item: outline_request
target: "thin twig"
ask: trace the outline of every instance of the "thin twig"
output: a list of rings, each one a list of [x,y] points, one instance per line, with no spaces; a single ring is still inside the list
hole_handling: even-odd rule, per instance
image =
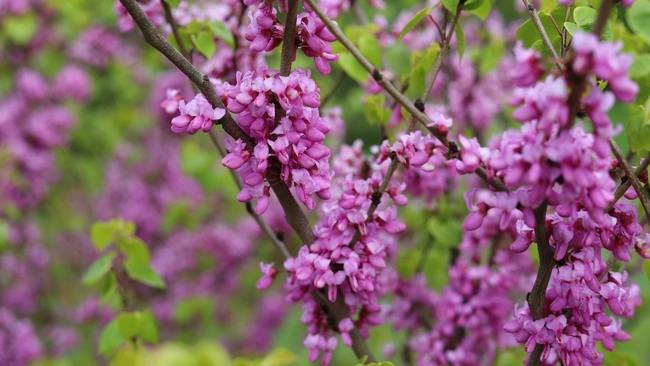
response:
[[[530,17],[535,26],[542,37],[543,42],[551,54],[556,64],[560,70],[564,70],[564,66],[560,60],[560,57],[557,52],[554,48],[550,39],[548,35],[545,30],[540,18],[537,10],[533,4],[528,0],[522,0],[529,12]]]
[[[619,163],[619,164],[625,173],[632,186],[635,190],[645,212],[650,220],[650,200],[646,192],[635,171],[633,171],[631,167],[620,148],[613,139],[609,139],[610,146]]]
[[[342,82],[345,78],[346,74],[345,72],[341,70],[337,75],[333,84],[330,90],[321,98],[321,102],[319,108],[322,110],[327,104],[335,94]]]
[[[618,186],[615,192],[614,199],[605,209],[606,213],[610,211],[617,202],[627,191],[631,187],[632,183],[631,179],[628,178]],[[644,173],[650,164],[650,153],[639,165],[634,172],[634,176],[639,177]]]
[[[167,22],[171,27],[173,36],[174,36],[180,52],[186,59],[191,61],[189,54],[186,49],[178,30],[178,26],[173,17],[170,5],[166,1],[162,0],[162,4],[164,11],[164,15]]]
[[[262,230],[275,246],[281,253],[285,259],[291,258],[292,256],[288,250],[284,242],[279,239],[276,234],[261,216],[257,214],[253,208],[251,202],[246,202],[246,209],[249,214],[258,224]],[[212,142],[222,157],[228,153],[221,142],[221,138],[216,131],[210,129],[209,135]],[[228,169],[234,180],[237,186],[240,190],[243,189],[243,184],[239,175],[233,170]]]
[[[561,40],[562,46],[561,53],[561,57],[564,57],[565,53],[567,49],[567,31],[566,26],[565,28],[563,24],[561,35]],[[571,11],[571,6],[567,6],[566,12],[565,15],[564,23],[567,23],[569,19]]]

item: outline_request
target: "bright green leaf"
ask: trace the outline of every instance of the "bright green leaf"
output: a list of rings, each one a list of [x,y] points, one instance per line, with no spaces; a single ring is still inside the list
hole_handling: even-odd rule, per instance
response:
[[[265,357],[262,360],[258,366],[284,366],[293,364],[297,359],[296,355],[289,350],[285,348],[279,348],[275,349]]]
[[[450,248],[454,248],[458,246],[461,240],[462,234],[462,229],[461,222],[455,220],[442,222],[435,217],[431,217],[427,223],[427,229],[433,238],[436,245],[441,245]]]
[[[211,58],[215,51],[216,51],[216,47],[214,39],[212,32],[204,31],[200,31],[191,36],[192,41],[198,51],[202,53],[206,58]]]
[[[125,268],[130,278],[156,288],[165,288],[165,284],[161,277],[159,276],[151,266],[150,263],[137,258],[128,258],[125,263]]]
[[[121,336],[125,339],[132,339],[137,336],[138,336],[142,327],[142,314],[139,312],[132,312],[130,313],[124,312],[119,314],[116,318]]]
[[[208,23],[209,28],[212,30],[213,34],[229,46],[229,47],[234,48],[235,46],[235,40],[231,30],[222,22],[218,20],[215,20]]]
[[[171,6],[175,8],[177,8],[179,5],[181,1],[182,0],[163,0]]]
[[[88,285],[93,284],[100,280],[104,275],[110,271],[112,264],[112,260],[116,257],[116,253],[112,252],[107,254],[106,254],[95,261],[88,269],[82,278],[82,283]]]
[[[106,304],[117,290],[117,283],[115,275],[112,273],[110,273],[104,285],[104,287],[102,291],[101,304]]]
[[[427,7],[419,11],[414,17],[410,19],[400,33],[398,37],[398,40],[400,40],[409,32],[416,26],[428,15],[431,10],[431,8]],[[444,0],[443,3],[444,5]]]
[[[380,45],[377,38],[369,34],[364,34],[359,39],[359,49],[364,56],[377,68],[381,68],[382,60],[381,52],[382,52]]]
[[[442,0],[442,3],[445,8],[453,14],[455,15],[459,2],[459,0]]]
[[[116,237],[116,233],[112,225],[108,222],[95,222],[91,227],[90,234],[91,240],[98,251],[100,251],[107,247]]]
[[[629,118],[628,123],[625,129],[628,138],[630,149],[635,152],[643,150],[644,151],[650,150],[650,122],[646,117],[646,113],[643,106],[639,105],[632,112]]]
[[[626,12],[626,19],[629,26],[634,32],[637,35],[643,39],[648,44],[650,44],[650,1],[646,0],[636,0],[630,8]]]
[[[645,76],[650,73],[650,54],[642,54],[634,56],[634,61],[629,69],[629,76],[632,78],[637,78]]]
[[[470,12],[482,20],[485,21],[491,10],[492,4],[491,0],[485,0],[481,2],[480,1],[480,5],[470,10]]]
[[[148,353],[146,349],[140,345],[130,343],[122,347],[118,350],[112,360],[109,366],[147,366],[152,365],[150,358],[151,357]]]
[[[349,76],[356,81],[361,84],[365,84],[368,77],[368,73],[364,67],[348,52],[341,52],[339,55],[339,59],[337,63],[346,73]]]
[[[645,273],[649,280],[650,278],[650,260],[644,260],[643,263],[643,268]]]
[[[148,248],[144,242],[140,239],[136,237],[127,237],[120,240],[120,249],[123,250],[126,255],[127,259],[132,259],[146,263],[150,263],[150,253]]]
[[[227,366],[231,364],[230,356],[225,348],[217,342],[207,341],[201,341],[192,348],[192,353],[196,361],[195,365],[208,366]]]
[[[464,4],[463,9],[465,11],[469,11],[474,10],[480,7],[487,1],[490,1],[488,0],[469,0]]]
[[[366,103],[364,107],[364,113],[368,122],[371,124],[386,124],[390,120],[391,116],[391,111],[385,105],[385,99],[384,94],[378,94],[370,95],[366,97]]]
[[[155,318],[152,313],[149,309],[142,312],[142,323],[139,335],[145,341],[149,343],[154,343],[154,344],[159,342],[159,336],[157,324]]]
[[[570,35],[572,35],[572,36],[581,31],[580,27],[576,24],[571,22],[566,22],[565,21],[564,26]]]
[[[598,14],[598,11],[590,7],[583,6],[579,6],[574,9],[573,14],[574,19],[579,28],[583,31],[588,33],[592,31]],[[613,40],[613,30],[610,20],[606,24],[602,34],[602,39],[609,40]]]
[[[459,55],[459,64],[462,59],[463,55],[465,51],[466,43],[465,36],[462,27],[460,23],[457,23],[455,29],[456,38],[457,42],[457,46]]]
[[[119,326],[116,318],[115,318],[105,326],[100,335],[99,342],[99,353],[104,355],[110,353],[122,344],[125,340],[122,336],[120,332]]]
[[[28,12],[20,16],[10,16],[4,19],[0,26],[7,38],[18,45],[25,45],[32,39],[39,27],[38,19],[32,12]]]

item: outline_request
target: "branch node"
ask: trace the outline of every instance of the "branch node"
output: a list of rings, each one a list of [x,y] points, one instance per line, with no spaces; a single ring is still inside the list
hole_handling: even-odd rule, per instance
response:
[[[375,81],[380,82],[382,81],[383,77],[382,73],[376,68],[374,68],[372,72],[372,76]]]
[[[418,98],[414,103],[414,105],[420,112],[424,112],[425,108],[424,101],[423,103],[422,99]]]

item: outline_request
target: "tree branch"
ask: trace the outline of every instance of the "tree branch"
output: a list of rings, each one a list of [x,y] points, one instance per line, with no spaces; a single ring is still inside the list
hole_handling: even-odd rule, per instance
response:
[[[609,142],[613,152],[626,175],[631,184],[635,190],[645,212],[650,220],[650,200],[646,192],[635,171],[633,171],[631,167],[620,148],[613,139],[609,138]]]
[[[165,39],[161,35],[155,26],[138,5],[135,0],[120,0],[143,34],[145,40],[167,58],[195,84],[213,107],[227,109],[218,96],[208,77],[197,69],[177,50]],[[306,216],[284,182],[280,180],[271,185],[283,208],[287,221],[305,244],[309,244],[314,241],[314,236],[310,225]],[[250,151],[254,151],[254,144],[247,134],[241,129],[230,113],[226,112],[225,116],[220,121],[225,131],[235,139],[241,139]],[[274,168],[270,168],[269,179],[273,179]]]
[[[546,213],[548,202],[544,201],[540,207],[534,209],[535,222],[535,226],[534,230],[536,238],[540,264],[534,285],[530,293],[528,294],[527,299],[533,320],[537,320],[545,317],[546,290],[555,264],[554,255],[554,251],[549,242],[549,238],[546,223]],[[544,348],[543,344],[537,344],[531,354],[529,361],[528,366],[537,366],[542,364],[540,358]]]
[[[437,127],[432,125],[431,119],[421,111],[405,96],[376,68],[369,62],[344,34],[335,22],[331,19],[320,9],[315,5],[313,0],[304,0],[313,10],[337,39],[373,77],[376,82],[400,104],[435,137],[446,147],[449,148],[450,143],[446,136],[441,133]],[[488,180],[483,168],[479,168],[476,173],[490,185],[501,192],[505,187],[498,179]]]
[[[617,188],[615,192],[615,196],[614,199],[604,210],[606,213],[610,211],[616,203],[627,191],[631,187],[632,183],[632,179],[628,177],[626,181],[621,183]],[[639,165],[634,172],[634,176],[638,177],[642,175],[650,165],[650,153]],[[627,172],[626,175],[627,178]]]
[[[288,10],[285,25],[285,29],[281,53],[280,76],[288,76],[291,71],[295,48],[295,44],[297,23],[297,16],[299,4],[299,0],[288,0]]]
[[[563,65],[557,52],[554,48],[549,37],[544,28],[540,18],[538,12],[533,4],[528,0],[522,0],[528,11],[531,19],[538,31],[542,37],[543,42],[553,57],[555,63],[560,70],[564,70],[564,65]]]
[[[170,5],[165,1],[161,0],[164,11],[164,15],[167,22],[171,27],[173,36],[176,41],[178,48],[180,52],[187,60],[191,62],[190,56],[186,49],[178,30],[177,24],[173,17]]]

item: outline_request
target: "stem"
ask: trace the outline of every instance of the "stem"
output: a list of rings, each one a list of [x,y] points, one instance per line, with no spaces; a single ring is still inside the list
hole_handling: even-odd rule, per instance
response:
[[[560,57],[557,52],[554,48],[549,37],[544,28],[540,18],[537,10],[533,4],[528,0],[522,0],[529,12],[530,17],[538,31],[542,37],[543,42],[553,57],[555,63],[560,70],[564,70],[564,66],[560,60]]]
[[[528,294],[527,299],[533,320],[537,320],[544,317],[546,297],[546,291],[555,263],[553,256],[553,248],[550,246],[546,223],[546,213],[548,202],[544,201],[541,206],[534,210],[535,220],[535,226],[534,230],[537,242],[540,264],[534,285],[530,293]],[[541,365],[540,357],[545,345],[541,344],[537,344],[531,354],[529,361],[528,366],[534,366]]]
[[[614,199],[605,209],[605,213],[609,212],[620,198],[625,194],[632,184],[632,180],[628,177],[626,181],[620,184],[616,190]],[[638,178],[650,165],[650,153],[637,168],[634,172],[634,176]]]
[[[321,101],[319,109],[322,109],[331,99],[335,94],[335,93],[342,82],[345,78],[346,75],[344,71],[341,70],[337,75],[333,85],[332,86],[330,90],[326,93],[324,97],[321,98]]]
[[[288,0],[288,10],[286,19],[284,36],[281,53],[280,76],[288,76],[291,71],[294,56],[297,22],[297,15],[299,4],[299,0]]]
[[[567,31],[565,27],[563,25],[561,35],[561,41],[562,45],[561,54],[562,58],[564,56],[567,49],[567,36],[566,38]],[[568,22],[570,15],[571,10],[571,6],[567,6],[566,9],[565,17],[564,22]]]
[[[613,152],[631,184],[635,190],[640,201],[648,218],[650,218],[650,200],[647,195],[642,184],[637,176],[636,172],[632,170],[631,166],[629,164],[620,148],[613,139],[609,138],[609,142]]]
[[[291,258],[292,257],[284,243],[280,240],[278,238],[274,232],[260,215],[257,214],[253,208],[251,202],[246,202],[246,209],[250,216],[255,220],[266,235],[281,253],[285,259]],[[209,135],[212,142],[222,157],[228,153],[221,142],[220,136],[214,130],[210,130]],[[243,189],[243,184],[239,175],[233,170],[228,169],[232,175],[233,179],[240,190]]]
[[[172,28],[172,33],[177,44],[180,52],[187,60],[191,62],[190,57],[180,36],[177,25],[173,17],[170,5],[165,1],[161,0],[164,11],[164,15],[167,22]]]

